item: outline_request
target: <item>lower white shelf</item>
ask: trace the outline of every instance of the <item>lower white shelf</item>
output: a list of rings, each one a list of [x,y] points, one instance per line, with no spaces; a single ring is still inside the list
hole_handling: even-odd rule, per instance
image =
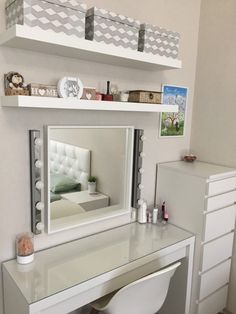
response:
[[[59,109],[67,109],[84,110],[113,111],[148,112],[178,112],[178,105],[151,104],[137,103],[126,102],[104,101],[98,101],[80,100],[72,98],[68,99],[60,98],[45,97],[23,96],[1,96],[1,106],[6,107],[31,108]]]

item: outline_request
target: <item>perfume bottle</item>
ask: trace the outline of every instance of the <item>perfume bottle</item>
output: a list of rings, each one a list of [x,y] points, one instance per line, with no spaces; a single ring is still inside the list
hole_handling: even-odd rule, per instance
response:
[[[110,81],[107,81],[107,90],[106,94],[103,94],[102,96],[102,100],[105,101],[113,101],[113,96],[110,92]]]

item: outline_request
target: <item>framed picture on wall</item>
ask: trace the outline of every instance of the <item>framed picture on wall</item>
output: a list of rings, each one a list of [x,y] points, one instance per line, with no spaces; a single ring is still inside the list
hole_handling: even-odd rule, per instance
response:
[[[177,113],[170,112],[170,113],[165,112],[160,114],[160,120],[159,137],[182,137],[185,135],[186,113],[187,106],[188,88],[184,87],[169,85],[162,85],[162,104],[177,105],[179,106],[179,112]]]

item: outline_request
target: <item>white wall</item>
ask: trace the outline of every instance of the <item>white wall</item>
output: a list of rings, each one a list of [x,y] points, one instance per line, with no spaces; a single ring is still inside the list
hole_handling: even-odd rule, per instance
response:
[[[196,83],[195,98],[191,147],[200,160],[229,166],[236,167],[236,60],[235,56],[236,46],[236,0],[230,0],[224,1],[220,0],[202,0],[202,6],[200,23],[199,50]],[[229,298],[229,310],[236,314],[236,246],[234,252],[233,268]]]
[[[153,204],[154,191],[155,163],[159,162],[179,159],[182,153],[189,149],[193,96],[194,88],[200,6],[200,0],[149,0],[145,1],[123,0],[87,0],[88,4],[106,8],[155,24],[181,32],[181,46],[180,57],[183,61],[183,69],[170,71],[158,72],[142,71],[81,61],[77,60],[5,48],[0,48],[0,77],[2,82],[3,74],[11,70],[16,70],[23,74],[27,82],[48,83],[52,84],[65,75],[79,75],[86,86],[104,87],[107,79],[119,85],[120,89],[141,89],[159,90],[161,83],[167,83],[188,86],[190,90],[188,105],[187,128],[186,137],[177,139],[158,139],[159,114],[130,113],[120,113],[55,110],[0,108],[0,154],[1,158],[0,169],[0,225],[0,261],[14,257],[15,253],[14,246],[15,235],[20,232],[30,230],[30,192],[28,129],[43,129],[43,125],[52,124],[109,125],[133,125],[137,128],[144,128],[147,139],[144,149],[147,155],[144,164],[145,171],[144,178],[144,195],[149,204]],[[78,237],[78,230],[48,236],[44,234],[36,238],[36,249],[43,248]],[[4,0],[0,0],[0,31],[4,31]],[[3,83],[0,83],[0,94],[3,94]]]

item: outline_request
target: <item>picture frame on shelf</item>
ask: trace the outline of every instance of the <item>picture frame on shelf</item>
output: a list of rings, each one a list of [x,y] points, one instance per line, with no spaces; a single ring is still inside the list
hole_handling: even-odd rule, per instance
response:
[[[179,113],[168,112],[164,112],[160,114],[160,119],[159,136],[160,138],[183,137],[185,136],[186,120],[186,115],[188,95],[189,90],[188,87],[184,87],[180,86],[163,84],[162,87],[162,103],[168,105],[179,105]]]

